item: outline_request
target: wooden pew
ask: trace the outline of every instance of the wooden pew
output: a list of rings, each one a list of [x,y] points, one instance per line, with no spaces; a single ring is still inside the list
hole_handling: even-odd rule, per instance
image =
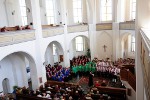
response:
[[[100,94],[107,94],[114,97],[121,98],[122,100],[126,100],[126,95],[127,89],[120,88],[108,87],[107,87],[100,86],[96,88],[98,89]]]
[[[49,84],[52,86],[53,85],[57,85],[62,87],[67,86],[65,87],[77,86],[79,85],[71,83],[66,82],[62,82],[52,81],[47,81],[46,83],[45,81],[45,86]]]
[[[20,94],[16,94],[16,96],[17,100],[49,100],[51,99],[44,98],[33,96]]]

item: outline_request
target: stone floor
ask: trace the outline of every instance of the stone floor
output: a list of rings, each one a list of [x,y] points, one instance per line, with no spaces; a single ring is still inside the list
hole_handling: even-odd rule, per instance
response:
[[[89,82],[88,76],[81,76],[77,75],[77,77],[71,78],[73,79],[68,82],[71,83],[75,83],[80,85],[85,91],[85,93],[88,93],[92,87],[89,87],[88,84],[88,80]],[[125,88],[121,86],[123,85],[122,84],[119,78],[117,80],[113,79],[106,78],[95,76],[93,78],[93,83],[96,83],[94,82],[99,81],[100,85],[104,79],[105,80],[107,84],[107,86],[112,87],[121,88]]]

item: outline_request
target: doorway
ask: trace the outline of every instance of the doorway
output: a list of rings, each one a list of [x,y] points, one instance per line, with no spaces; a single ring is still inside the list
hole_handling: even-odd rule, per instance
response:
[[[3,89],[4,94],[10,93],[9,92],[10,88],[9,85],[10,87],[8,78],[6,78],[2,81]]]

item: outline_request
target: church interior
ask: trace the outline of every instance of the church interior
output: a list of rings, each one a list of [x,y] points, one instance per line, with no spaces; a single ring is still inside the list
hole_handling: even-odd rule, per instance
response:
[[[149,55],[150,49],[150,0],[0,0],[0,11],[1,15],[0,20],[0,53],[1,51],[0,60],[0,100],[150,100],[150,53]]]

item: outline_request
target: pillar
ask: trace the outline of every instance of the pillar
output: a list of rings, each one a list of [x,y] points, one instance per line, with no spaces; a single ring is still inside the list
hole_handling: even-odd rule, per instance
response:
[[[37,73],[37,75],[36,75],[33,73],[30,74],[32,75],[31,78],[33,83],[31,84],[33,84],[33,88],[34,90],[39,87],[39,86],[44,84],[47,80],[46,79],[46,75],[45,66],[43,65],[44,59],[45,58],[41,57],[41,50],[42,52],[41,48],[42,49],[41,45],[42,41],[42,31],[41,22],[40,11],[40,7],[39,0],[31,0],[32,13],[33,21],[33,27],[35,30],[35,38],[36,36],[35,45],[35,57],[36,69],[35,73]],[[42,78],[42,82],[40,82],[39,78]]]
[[[140,29],[143,28],[149,28],[150,24],[150,0],[137,0],[136,11],[137,11],[136,14],[136,24],[135,22],[136,28],[136,35],[135,33],[136,39],[136,62],[135,67],[136,65],[135,69],[136,67],[136,100],[144,100],[144,79],[141,64],[142,66],[142,62],[140,58],[141,48],[140,50],[141,46],[142,45],[138,45],[141,44],[141,40]]]

